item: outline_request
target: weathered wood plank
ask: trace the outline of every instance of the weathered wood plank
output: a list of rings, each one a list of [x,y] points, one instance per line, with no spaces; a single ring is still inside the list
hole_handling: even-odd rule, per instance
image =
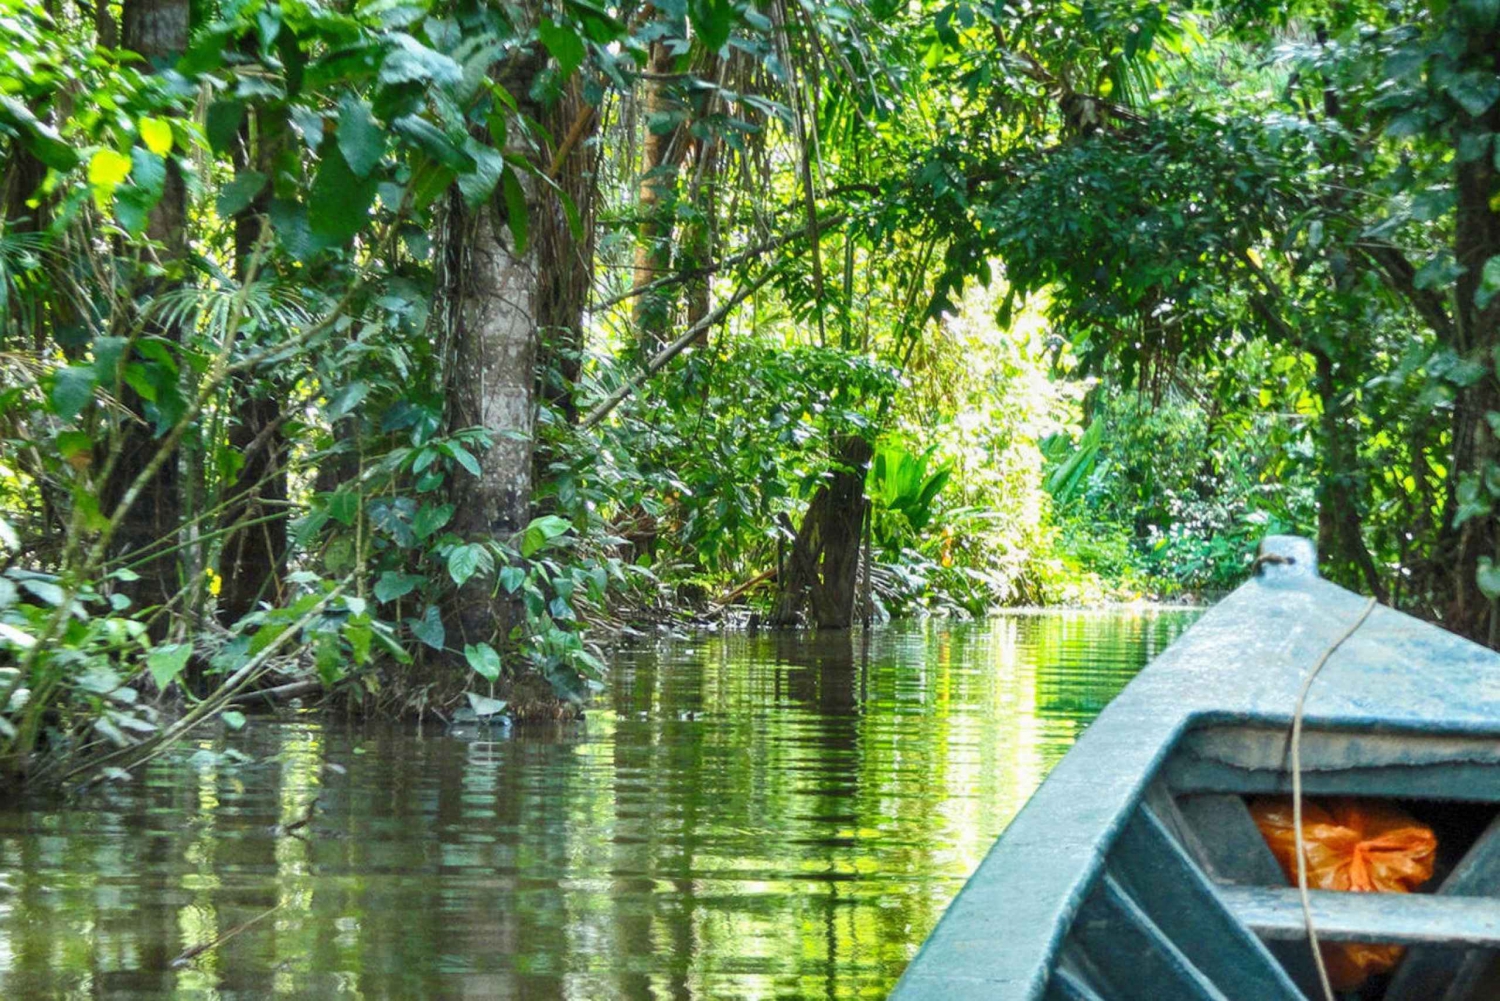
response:
[[[1398,766],[1303,773],[1303,793],[1308,796],[1345,795],[1500,803],[1500,766],[1473,763],[1455,763],[1442,765]],[[1243,795],[1291,795],[1290,774],[1284,771],[1250,770],[1190,756],[1170,760],[1163,774],[1174,793],[1180,796],[1203,793],[1231,793]]]
[[[1169,998],[1191,1001],[1227,1001],[1226,996],[1182,953],[1111,875],[1103,875],[1079,914],[1073,929],[1073,939],[1110,986],[1107,996],[1118,1001],[1158,1001]]]
[[[1493,959],[1494,952],[1475,948],[1455,957],[1453,950],[1433,947],[1419,947],[1411,950],[1398,968],[1386,993],[1386,1001],[1425,1001],[1442,998],[1459,1001],[1469,996],[1469,985]],[[1500,897],[1500,817],[1497,817],[1480,836],[1438,890],[1439,895],[1482,897]],[[1491,905],[1500,910],[1500,901]]]
[[[1493,899],[1419,894],[1344,893],[1327,891],[1310,891],[1312,917],[1320,941],[1361,941],[1410,945],[1437,944],[1488,947],[1500,946],[1500,908]],[[1305,940],[1304,918],[1296,888],[1242,887],[1223,886],[1218,891],[1233,915],[1265,939]]]
[[[1131,896],[1163,934],[1174,942],[1189,961],[1221,990],[1232,998],[1254,998],[1258,1001],[1303,1001],[1305,996],[1263,944],[1229,913],[1210,881],[1149,807],[1143,807],[1124,829],[1111,854],[1109,866]]]
[[[1202,846],[1210,874],[1219,881],[1243,885],[1277,885],[1286,881],[1280,867],[1256,825],[1242,797],[1228,794],[1201,794],[1181,797],[1176,804],[1194,832],[1197,844]]]
[[[1048,984],[1047,1001],[1104,1001],[1103,997],[1099,994],[1079,975],[1064,967],[1060,967],[1053,972]]]
[[[1285,884],[1284,875],[1260,833],[1242,797],[1228,794],[1198,794],[1172,800],[1189,832],[1183,842],[1207,873],[1217,881],[1247,885],[1278,886]],[[1305,996],[1316,996],[1321,989],[1311,952],[1303,943],[1270,940],[1265,946]]]

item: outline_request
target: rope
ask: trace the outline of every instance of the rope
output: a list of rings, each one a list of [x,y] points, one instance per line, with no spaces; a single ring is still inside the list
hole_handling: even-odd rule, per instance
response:
[[[1297,881],[1307,936],[1326,1001],[1336,1001],[1329,976],[1321,953],[1313,920],[1307,878],[1306,851],[1303,829],[1303,803],[1301,757],[1301,742],[1306,700],[1313,682],[1331,657],[1362,625],[1376,606],[1378,600],[1372,596],[1355,620],[1325,651],[1305,678],[1297,699],[1293,717],[1290,750],[1293,794],[1293,820],[1297,866]]]

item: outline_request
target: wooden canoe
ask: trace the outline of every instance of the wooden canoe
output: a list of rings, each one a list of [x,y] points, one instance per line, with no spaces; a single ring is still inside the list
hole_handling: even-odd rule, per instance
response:
[[[1256,576],[1216,606],[1132,681],[1079,739],[1000,838],[944,915],[892,993],[895,1001],[1212,999],[1272,1001],[1323,998],[1306,938],[1298,890],[1290,887],[1250,817],[1246,797],[1289,793],[1288,745],[1291,719],[1305,674],[1364,611],[1367,600],[1317,577],[1314,547],[1305,539],[1273,536],[1264,542]],[[1307,698],[1302,753],[1305,797],[1346,795],[1395,801],[1439,831],[1438,872],[1420,892],[1409,894],[1310,893],[1320,941],[1394,943],[1408,946],[1399,966],[1350,995],[1365,1001],[1451,1001],[1500,997],[1500,734],[1500,655],[1424,622],[1379,606],[1327,661]]]

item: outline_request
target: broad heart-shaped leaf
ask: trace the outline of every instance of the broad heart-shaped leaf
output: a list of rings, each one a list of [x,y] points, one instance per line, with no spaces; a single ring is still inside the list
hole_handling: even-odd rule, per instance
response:
[[[475,672],[490,682],[496,681],[500,675],[501,663],[499,654],[487,642],[465,646],[465,656],[468,663]]]
[[[477,544],[468,544],[455,547],[450,553],[448,560],[448,568],[450,576],[457,585],[461,587],[477,572],[483,570],[486,574],[494,568],[493,558],[484,546]]]
[[[160,689],[165,689],[184,669],[192,652],[192,646],[188,644],[173,644],[155,647],[147,656],[147,668]]]
[[[326,149],[313,186],[308,206],[308,222],[313,235],[331,245],[344,244],[366,225],[369,211],[378,190],[378,179],[374,177],[360,178],[352,171],[343,154],[335,149]]]
[[[94,367],[73,366],[59,369],[55,372],[50,396],[53,412],[62,420],[73,420],[92,397],[96,376]]]
[[[482,718],[490,717],[503,712],[507,707],[509,703],[467,691],[466,696],[476,716]]]
[[[1484,310],[1500,291],[1500,254],[1489,258],[1486,262],[1481,273],[1480,282],[1474,293],[1475,306]]]
[[[414,532],[419,540],[425,539],[444,526],[453,515],[455,509],[453,504],[436,505],[424,504],[414,516],[412,526]]]
[[[501,569],[499,575],[499,582],[503,590],[509,594],[514,594],[521,586],[525,580],[527,572],[523,567],[511,565]]]
[[[561,77],[566,80],[583,61],[586,55],[584,39],[570,26],[557,24],[544,17],[538,24],[538,35],[543,45],[553,57],[557,60]]]
[[[735,6],[733,0],[688,0],[688,16],[693,28],[710,51],[718,51],[727,42],[732,29],[735,17]]]
[[[352,171],[361,178],[367,176],[380,161],[385,151],[385,134],[374,118],[368,105],[351,95],[345,97],[341,103],[337,132],[338,145]]]
[[[1500,597],[1500,567],[1495,566],[1491,558],[1487,557],[1479,557],[1476,574],[1476,582],[1482,594],[1492,601]]]
[[[532,520],[524,530],[520,546],[522,557],[530,557],[552,540],[568,531],[572,524],[568,520],[555,515],[546,515]]]
[[[374,595],[382,604],[404,596],[414,590],[423,579],[420,575],[406,574],[393,571],[383,571],[374,588]]]
[[[1444,88],[1452,99],[1470,115],[1476,118],[1484,114],[1500,97],[1500,79],[1491,71],[1471,70],[1451,77],[1445,83]]]
[[[411,619],[407,620],[411,627],[413,635],[424,644],[432,648],[440,651],[444,649],[446,632],[440,617],[437,607],[429,605],[422,619]]]
[[[505,167],[504,159],[499,152],[471,139],[467,141],[465,148],[476,164],[474,171],[458,175],[458,185],[469,207],[477,207],[491,197]]]

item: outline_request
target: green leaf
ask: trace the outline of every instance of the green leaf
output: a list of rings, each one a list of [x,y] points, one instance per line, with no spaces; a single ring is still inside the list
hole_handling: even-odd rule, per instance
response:
[[[444,444],[444,449],[455,461],[473,476],[477,477],[481,475],[481,468],[476,458],[464,447],[455,443]]]
[[[512,234],[514,244],[513,253],[518,256],[525,254],[528,243],[529,219],[526,195],[523,187],[513,168],[507,166],[502,174],[500,185],[504,203],[506,223]]]
[[[234,100],[218,100],[209,105],[205,117],[205,135],[213,152],[221,153],[227,151],[236,140],[244,118],[245,106],[244,101]]]
[[[378,179],[374,177],[360,178],[353,173],[343,155],[330,149],[324,155],[311,192],[307,215],[312,234],[332,245],[343,245],[365,226],[378,189]]]
[[[96,373],[93,366],[71,366],[55,370],[50,398],[53,411],[61,420],[71,420],[76,417],[92,398],[94,387],[96,383]]]
[[[383,603],[391,601],[404,596],[413,591],[423,578],[418,575],[408,574],[391,571],[383,571],[374,588],[374,594],[377,600]]]
[[[413,518],[412,528],[418,539],[425,539],[448,523],[455,509],[454,505],[446,504],[439,506],[424,504]]]
[[[526,577],[526,571],[523,567],[513,565],[502,568],[499,574],[499,582],[504,591],[509,594],[514,594],[524,582]]]
[[[567,532],[571,527],[571,522],[556,515],[546,515],[532,520],[524,530],[520,546],[521,556],[529,558],[553,540]]]
[[[353,173],[362,178],[367,176],[382,159],[385,149],[385,134],[373,117],[368,105],[349,95],[341,102],[337,133],[338,146]]]
[[[1482,270],[1479,283],[1474,292],[1475,305],[1481,310],[1485,309],[1500,291],[1500,255],[1489,257]]]
[[[1448,94],[1465,112],[1476,118],[1484,114],[1500,97],[1500,78],[1490,71],[1478,70],[1472,70],[1451,76],[1447,81],[1444,88]]]
[[[499,678],[501,667],[500,655],[487,643],[480,643],[476,645],[466,645],[464,651],[467,662],[476,673],[490,682],[495,682]]]
[[[8,95],[0,95],[0,123],[16,132],[25,146],[37,159],[50,168],[64,172],[71,170],[76,167],[80,159],[78,153],[69,146],[52,127],[39,120],[24,103]]]
[[[448,571],[455,584],[461,587],[478,572],[482,570],[486,573],[492,571],[494,566],[493,559],[486,548],[480,544],[468,544],[454,547],[448,558]]]
[[[329,515],[346,527],[352,526],[359,512],[360,496],[356,490],[342,490],[326,495],[326,509]]]
[[[158,688],[164,690],[175,680],[185,667],[192,653],[192,645],[183,643],[157,646],[147,655],[147,667]]]
[[[467,692],[466,696],[476,716],[483,718],[500,714],[507,708],[508,702],[498,700],[471,692]]]
[[[335,421],[349,413],[363,401],[368,394],[370,389],[369,384],[361,380],[356,380],[345,387],[327,404],[325,411],[329,421]]]
[[[225,710],[219,716],[228,728],[235,731],[241,730],[246,725],[246,718],[244,714],[235,710]]]
[[[391,84],[428,80],[440,86],[453,86],[461,82],[463,75],[461,67],[452,58],[427,47],[408,34],[397,32],[389,36],[393,46],[381,64],[378,78],[382,83]]]
[[[437,607],[429,605],[422,619],[411,619],[407,620],[411,627],[413,635],[424,644],[432,648],[440,651],[444,649],[446,633]]]
[[[255,197],[265,186],[268,176],[257,171],[246,169],[237,174],[234,179],[222,187],[216,201],[216,210],[221,219],[231,218],[249,206]]]
[[[733,0],[688,0],[688,18],[694,30],[702,40],[706,48],[716,52],[723,47],[728,40],[734,24],[735,10]]]
[[[465,148],[475,163],[475,170],[458,176],[458,185],[469,207],[477,207],[491,197],[505,168],[505,162],[500,153],[470,138]]]
[[[542,18],[538,25],[538,35],[544,47],[557,61],[561,78],[565,80],[580,66],[586,55],[586,48],[584,40],[574,29],[565,25],[559,25],[547,18]]]
[[[397,118],[391,122],[391,129],[440,164],[460,174],[473,171],[476,166],[475,161],[463,148],[430,122],[416,115],[408,115]],[[444,188],[449,180],[443,180]]]
[[[1496,566],[1491,558],[1481,556],[1478,560],[1476,575],[1476,582],[1481,592],[1487,598],[1492,601],[1500,597],[1500,567]]]

